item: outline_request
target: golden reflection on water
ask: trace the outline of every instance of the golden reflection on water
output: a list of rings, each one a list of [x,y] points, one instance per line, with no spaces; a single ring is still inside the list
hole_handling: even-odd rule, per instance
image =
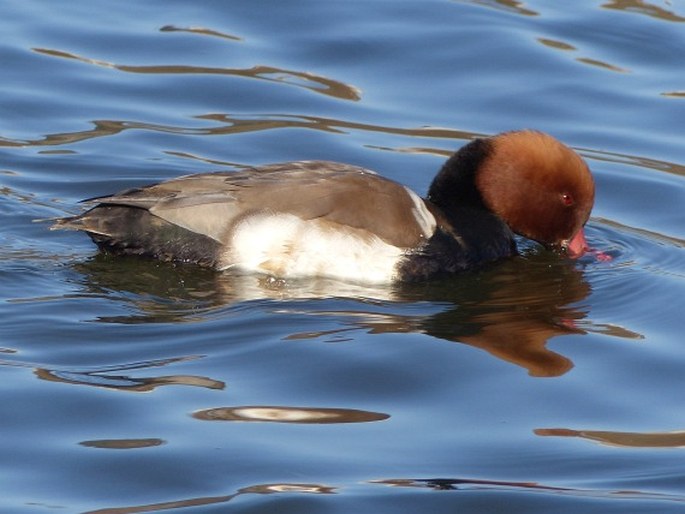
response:
[[[634,167],[650,169],[656,171],[669,173],[681,176],[685,176],[685,165],[677,163],[665,161],[633,155],[583,148],[576,148],[583,156],[589,159],[606,162],[626,164]]]
[[[685,17],[678,14],[674,11],[645,0],[613,0],[602,5],[603,8],[641,14],[656,18],[664,21],[675,22],[685,22]],[[667,5],[672,8],[675,2],[662,2],[663,5]]]
[[[92,121],[94,128],[87,130],[63,133],[49,134],[42,138],[31,140],[16,140],[0,137],[0,146],[55,146],[74,143],[94,138],[113,136],[127,130],[141,130],[198,136],[209,136],[228,135],[291,128],[307,129],[333,133],[369,132],[416,138],[441,139],[458,142],[446,148],[428,147],[403,147],[397,148],[368,146],[382,150],[409,153],[422,153],[443,156],[449,156],[466,142],[474,138],[488,136],[485,134],[458,129],[435,127],[419,127],[409,128],[373,124],[316,116],[289,114],[230,115],[223,113],[211,113],[194,116],[195,120],[205,120],[217,123],[212,127],[184,127],[131,121],[103,120]],[[685,166],[681,164],[633,155],[575,147],[585,158],[600,161],[625,164],[685,176]],[[168,154],[224,166],[241,167],[246,165],[211,159],[202,156],[175,152],[167,152]],[[684,94],[675,92],[671,95]]]
[[[243,406],[239,407],[230,407],[206,409],[193,413],[194,418],[209,421],[229,421],[290,423],[301,424],[325,424],[358,423],[381,421],[390,418],[388,414],[352,409],[329,408],[283,407],[275,406]]]
[[[612,0],[601,5],[602,8],[640,14],[666,21],[673,22],[685,22],[685,17],[675,12],[673,8],[675,2],[662,2],[663,6],[644,0]],[[540,13],[526,7],[524,2],[513,0],[454,0],[511,12],[522,15],[529,16],[538,16]]]
[[[576,47],[564,42],[547,38],[538,38],[537,40],[542,44],[549,47],[560,50],[567,51],[572,51],[576,50]]]
[[[525,7],[525,3],[517,0],[460,0],[465,2],[492,8],[526,16],[538,16],[540,13]]]
[[[629,69],[620,67],[616,65],[595,58],[585,57],[578,57],[574,60],[581,63],[598,67],[611,71],[622,73],[630,73]],[[577,50],[577,48],[570,44],[561,41],[545,38],[538,38],[537,41],[547,47],[566,52],[573,52]]]
[[[212,135],[236,132],[240,133],[285,128],[310,128],[326,132],[337,133],[348,133],[352,131],[376,132],[387,134],[414,137],[466,140],[485,135],[474,132],[448,128],[430,127],[404,128],[364,123],[317,116],[282,114],[262,114],[254,116],[244,115],[239,116],[222,113],[214,113],[196,116],[196,118],[220,122],[220,126],[213,129]]]
[[[198,136],[207,136],[228,135],[288,128],[309,129],[333,133],[348,133],[352,131],[377,132],[401,136],[464,140],[482,136],[482,134],[454,129],[430,127],[408,128],[394,127],[362,123],[315,116],[280,114],[243,115],[239,116],[217,113],[194,116],[195,119],[217,121],[218,125],[209,128],[185,127],[130,121],[100,120],[93,121],[94,129],[65,133],[51,134],[35,140],[12,140],[0,137],[0,146],[53,146],[74,143],[98,137],[114,136],[126,130],[141,130]],[[436,148],[435,153],[442,156],[445,151]]]
[[[334,494],[337,488],[318,484],[296,483],[273,483],[256,485],[243,488],[232,494],[220,496],[192,498],[152,504],[124,507],[107,508],[90,511],[83,514],[135,514],[149,512],[154,512],[192,507],[197,507],[225,503],[242,495],[256,494],[261,495],[296,493],[303,494]]]
[[[172,25],[166,25],[158,29],[162,32],[182,32],[202,35],[222,38],[234,41],[243,41],[243,38],[230,34],[202,27],[179,27]]]
[[[209,67],[186,65],[150,65],[140,66],[116,64],[111,62],[84,57],[68,52],[54,49],[40,48],[32,48],[35,52],[53,57],[70,59],[89,64],[129,73],[184,75],[188,74],[201,75],[218,75],[235,76],[285,84],[303,88],[311,91],[340,99],[355,101],[361,100],[361,91],[355,86],[308,72],[298,71],[263,65],[257,65],[247,69]]]
[[[609,446],[622,447],[645,448],[668,448],[685,447],[685,431],[655,432],[632,432],[610,431],[582,430],[577,430],[561,428],[534,429],[535,434],[541,436],[574,437],[590,440]]]
[[[194,116],[196,120],[215,122],[213,127],[184,127],[131,121],[99,120],[93,121],[94,128],[87,130],[63,133],[49,134],[36,140],[13,140],[0,137],[0,146],[55,146],[74,143],[94,138],[113,136],[127,130],[140,130],[199,136],[218,136],[292,128],[306,129],[332,133],[351,133],[355,131],[377,133],[413,138],[443,139],[457,142],[446,148],[412,146],[396,148],[373,146],[368,147],[388,151],[411,153],[420,153],[444,156],[449,156],[467,141],[487,134],[457,129],[434,127],[419,127],[409,128],[373,124],[316,116],[289,114],[230,115],[223,113],[212,113]],[[640,156],[575,147],[586,159],[622,164],[685,176],[685,165]],[[200,155],[186,154],[178,152],[166,152],[171,155],[234,168],[246,167],[242,164],[208,158]],[[671,95],[685,94],[675,92]]]
[[[597,59],[585,57],[580,57],[575,60],[581,63],[590,65],[602,68],[611,71],[621,73],[628,73],[631,71],[629,69],[620,67],[616,65]]]

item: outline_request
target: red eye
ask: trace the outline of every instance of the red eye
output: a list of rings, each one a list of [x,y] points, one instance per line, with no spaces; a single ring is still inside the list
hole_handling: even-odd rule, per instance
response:
[[[561,195],[561,199],[562,203],[566,206],[571,206],[574,204],[574,200],[572,195],[568,193],[562,193]]]

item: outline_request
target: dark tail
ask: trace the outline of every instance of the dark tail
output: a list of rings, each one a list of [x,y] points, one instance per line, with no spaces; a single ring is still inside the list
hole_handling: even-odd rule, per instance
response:
[[[208,267],[215,267],[218,263],[222,249],[219,242],[205,235],[196,233],[167,221],[142,208],[116,205],[99,205],[78,216],[55,219],[51,230],[63,229],[85,231],[102,250],[121,255],[142,255],[165,261],[186,262],[193,263]]]

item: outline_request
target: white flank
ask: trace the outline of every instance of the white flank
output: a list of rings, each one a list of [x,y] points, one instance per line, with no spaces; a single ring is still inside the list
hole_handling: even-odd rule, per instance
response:
[[[395,277],[397,261],[405,254],[403,249],[387,244],[377,237],[368,235],[359,230],[315,220],[305,221],[293,215],[264,213],[244,219],[235,229],[223,260],[225,268],[238,268],[243,270],[263,273],[282,278],[309,277],[318,276],[365,282],[389,282]]]
[[[423,233],[424,237],[428,238],[432,236],[437,225],[435,218],[426,206],[424,201],[415,193],[409,188],[405,187],[406,190],[414,205],[412,212]]]

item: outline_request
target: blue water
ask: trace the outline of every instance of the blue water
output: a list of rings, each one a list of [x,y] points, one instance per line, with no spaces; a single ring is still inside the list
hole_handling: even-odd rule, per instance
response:
[[[582,1],[568,3],[497,1],[182,1],[114,2],[25,0],[2,5],[0,54],[0,389],[0,512],[194,512],[668,513],[685,511],[685,417],[683,413],[685,301],[685,159],[682,121],[685,117],[685,8],[680,2]],[[189,173],[300,159],[331,159],[366,166],[424,193],[444,158],[471,138],[526,126],[547,131],[580,151],[597,177],[597,200],[587,231],[592,246],[614,257],[609,263],[587,257],[572,263],[522,241],[522,257],[439,283],[366,287],[327,280],[280,281],[100,255],[83,234],[49,231],[42,219],[80,212],[79,200]]]

